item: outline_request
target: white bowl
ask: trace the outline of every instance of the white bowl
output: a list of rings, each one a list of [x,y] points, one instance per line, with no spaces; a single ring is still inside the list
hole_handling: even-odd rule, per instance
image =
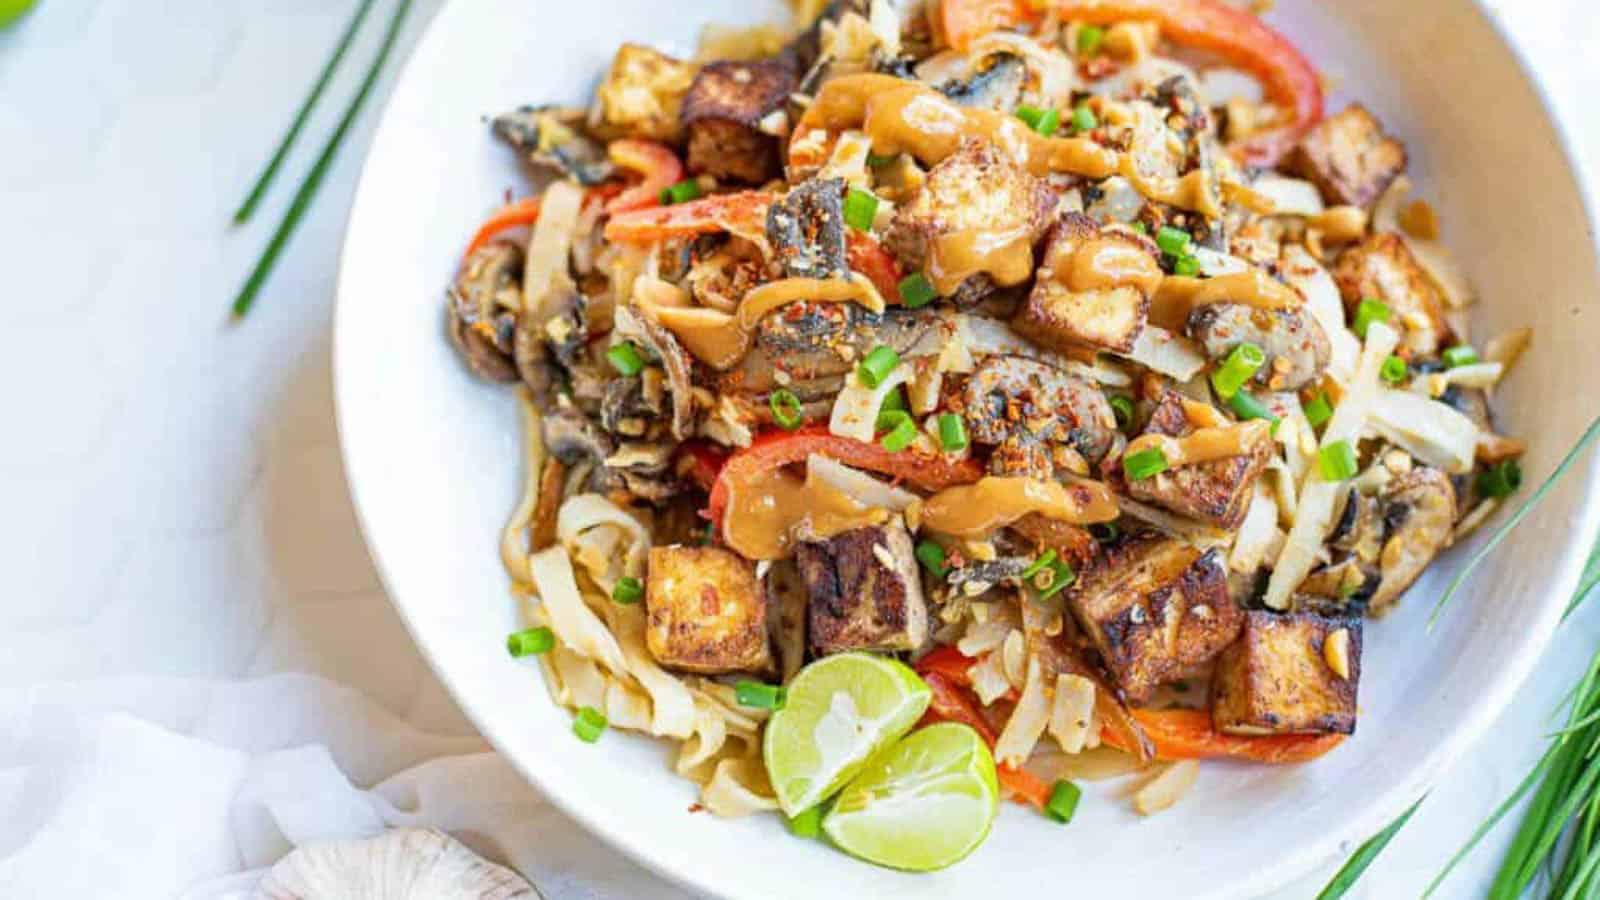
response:
[[[1009,804],[988,841],[961,865],[930,875],[904,875],[856,861],[817,842],[792,839],[774,815],[727,821],[689,812],[695,788],[670,774],[666,744],[612,732],[594,747],[572,737],[568,714],[549,702],[536,667],[507,658],[503,636],[517,624],[495,543],[521,480],[517,414],[509,392],[471,379],[441,332],[442,292],[473,229],[508,189],[524,190],[510,153],[490,138],[483,117],[524,102],[586,101],[619,41],[636,39],[686,51],[703,22],[752,22],[781,11],[733,0],[688,5],[631,0],[591,6],[522,0],[462,0],[445,7],[405,69],[366,163],[345,243],[336,325],[337,400],[348,473],[364,531],[394,601],[441,678],[487,737],[553,800],[603,838],[667,875],[711,894],[748,898],[861,896],[906,897],[1029,895],[1047,884],[1141,896],[1249,896],[1268,890],[1374,831],[1422,792],[1435,774],[1474,743],[1534,665],[1577,578],[1598,515],[1593,464],[1581,465],[1478,573],[1431,633],[1423,625],[1434,598],[1483,537],[1449,552],[1389,618],[1368,626],[1359,732],[1338,751],[1312,765],[1283,768],[1207,765],[1194,792],[1167,814],[1141,820],[1116,798],[1089,799],[1067,829]],[[1501,430],[1529,440],[1524,498],[1580,434],[1600,385],[1596,263],[1582,185],[1534,80],[1482,8],[1453,0],[1280,1],[1272,17],[1339,86],[1333,107],[1357,96],[1407,143],[1420,190],[1441,212],[1446,237],[1485,298],[1474,312],[1478,335],[1532,324],[1537,341],[1494,404]]]

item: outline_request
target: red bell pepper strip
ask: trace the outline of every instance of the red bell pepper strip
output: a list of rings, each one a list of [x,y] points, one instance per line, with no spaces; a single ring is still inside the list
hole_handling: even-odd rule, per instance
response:
[[[964,689],[938,671],[922,672],[923,679],[929,686],[932,696],[929,708],[920,724],[924,725],[944,721],[958,722],[972,727],[992,749],[997,739],[993,729],[982,715],[974,701]],[[1049,801],[1051,786],[1025,770],[1005,765],[997,765],[997,776],[1001,784],[1012,797],[1042,810]]]
[[[1037,18],[1026,0],[941,0],[933,11],[935,29],[953,49],[964,53],[975,39],[998,29],[1011,28]]]
[[[1296,735],[1243,736],[1223,734],[1214,730],[1211,714],[1208,710],[1184,709],[1132,709],[1131,714],[1155,745],[1157,759],[1168,760],[1228,758],[1272,764],[1298,763],[1316,759],[1341,744],[1344,735]],[[1110,745],[1125,749],[1119,736],[1106,730],[1102,738]]]
[[[615,165],[643,175],[641,181],[626,189],[606,203],[605,210],[612,214],[659,205],[659,195],[662,190],[684,179],[684,167],[670,148],[657,142],[637,139],[619,139],[608,145],[608,156]]]
[[[607,241],[647,244],[667,238],[682,237],[725,231],[742,234],[759,234],[764,228],[766,212],[775,195],[762,191],[745,191],[735,193],[714,195],[671,206],[630,210],[613,216],[605,226],[604,236]]]
[[[493,238],[496,234],[514,227],[533,225],[538,219],[541,201],[540,197],[528,197],[510,203],[498,210],[480,226],[467,246],[464,257],[469,257]]]
[[[952,462],[941,456],[931,456],[909,451],[892,452],[875,443],[864,442],[831,434],[825,425],[813,425],[793,431],[770,429],[757,436],[749,446],[733,454],[722,468],[710,492],[706,514],[711,521],[720,524],[728,502],[732,485],[804,459],[815,452],[854,467],[891,476],[895,481],[908,483],[920,489],[934,491],[955,485],[976,482],[984,471],[974,459]]]
[[[899,302],[898,286],[902,276],[900,265],[875,238],[850,228],[847,240],[847,257],[849,268],[870,280],[886,302],[893,304]]]

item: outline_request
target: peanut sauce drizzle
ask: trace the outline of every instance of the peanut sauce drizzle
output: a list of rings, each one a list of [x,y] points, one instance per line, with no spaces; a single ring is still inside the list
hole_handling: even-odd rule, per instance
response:
[[[1163,279],[1152,299],[1149,317],[1150,322],[1168,330],[1182,331],[1191,311],[1201,306],[1219,303],[1239,303],[1266,310],[1297,309],[1303,302],[1299,294],[1292,288],[1278,281],[1262,270],[1253,268],[1247,271],[1201,279],[1182,276],[1169,276]]]
[[[1128,444],[1124,455],[1130,455],[1154,447],[1160,448],[1169,466],[1174,468],[1242,455],[1250,452],[1269,432],[1270,423],[1259,418],[1224,426],[1198,428],[1186,436],[1178,437],[1156,434],[1146,434],[1135,439]]]
[[[1034,512],[1054,520],[1077,524],[1087,524],[1115,520],[1118,515],[1118,507],[1109,489],[1099,482],[1081,482],[1068,485],[1031,478],[987,476],[972,484],[947,488],[916,504],[908,512],[908,518],[919,527],[958,537],[983,537]]]
[[[724,539],[730,547],[749,559],[764,560],[782,559],[791,555],[795,541],[825,539],[856,528],[879,525],[888,520],[889,512],[885,509],[869,507],[809,473],[804,480],[781,469],[775,469],[730,485],[729,503],[722,522]]]

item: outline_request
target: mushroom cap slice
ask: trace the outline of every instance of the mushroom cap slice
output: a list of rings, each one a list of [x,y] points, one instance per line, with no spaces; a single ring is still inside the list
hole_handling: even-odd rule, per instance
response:
[[[1369,603],[1369,610],[1376,615],[1386,611],[1451,540],[1455,521],[1456,499],[1450,477],[1440,469],[1418,465],[1405,475],[1394,480],[1380,499],[1385,535],[1379,557],[1381,580]]]
[[[360,897],[375,900],[404,900],[420,896],[437,900],[542,900],[538,890],[513,870],[484,860],[458,841],[436,829],[395,829],[370,839],[317,842],[300,847],[275,864],[258,887],[259,900],[317,900],[334,897]]]

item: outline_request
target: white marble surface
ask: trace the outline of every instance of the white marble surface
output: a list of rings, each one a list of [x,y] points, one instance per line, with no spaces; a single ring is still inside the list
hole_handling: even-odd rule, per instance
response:
[[[253,225],[233,229],[227,219],[355,4],[325,0],[45,0],[32,17],[0,37],[0,267],[10,300],[0,312],[0,399],[10,425],[0,446],[0,566],[8,574],[0,610],[0,896],[95,838],[126,860],[119,896],[171,896],[199,880],[221,891],[230,872],[262,866],[291,842],[318,831],[269,802],[278,836],[258,841],[240,819],[241,798],[290,748],[319,745],[359,789],[382,784],[384,822],[429,818],[481,838],[477,845],[509,857],[558,897],[660,895],[668,890],[597,844],[548,807],[482,744],[428,671],[387,604],[354,524],[336,444],[330,388],[329,327],[338,250],[349,201],[387,80],[340,155],[323,191],[246,324],[229,327],[225,309],[374,49],[386,3],[380,6]],[[1555,704],[1597,644],[1600,609],[1588,609],[1565,626],[1534,677],[1485,742],[1450,773],[1362,883],[1366,897],[1413,896],[1536,756]],[[1512,32],[1537,63],[1589,169],[1600,170],[1600,123],[1590,99],[1600,94],[1600,16],[1588,0],[1501,1]],[[60,716],[95,727],[99,797],[114,798],[135,779],[150,796],[183,795],[172,810],[143,809],[157,829],[187,836],[168,864],[155,866],[127,829],[88,835],[70,797],[41,788],[53,750],[42,737]],[[1475,896],[1491,871],[1502,832],[1450,882],[1443,896]],[[418,0],[400,47],[404,52],[444,0]],[[155,761],[187,753],[208,765],[165,772]],[[1281,896],[1310,897],[1327,876],[1321,872]],[[56,896],[96,896],[96,882],[72,882]]]

